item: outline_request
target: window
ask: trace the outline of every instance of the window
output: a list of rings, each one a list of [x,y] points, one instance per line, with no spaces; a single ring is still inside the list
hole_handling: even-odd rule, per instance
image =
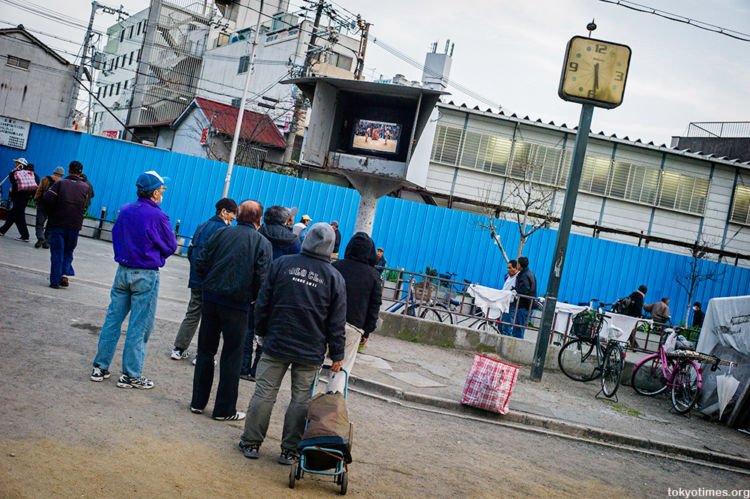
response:
[[[730,220],[733,222],[746,225],[750,225],[750,186],[741,185],[737,185],[735,190],[731,216]]]
[[[115,94],[119,96],[121,84],[119,81],[116,85],[116,89]]]
[[[125,31],[124,29],[123,29],[120,34],[120,42],[123,42],[124,41]]]
[[[239,108],[241,104],[241,98],[233,98],[231,102],[231,106],[237,108]]]
[[[143,21],[142,21],[138,23],[137,28],[137,35],[140,35],[142,31],[142,27]]]
[[[247,72],[248,71],[249,63],[249,56],[241,56],[239,60],[239,64],[237,74],[242,74]]]
[[[510,147],[511,143],[510,139],[471,131],[467,131],[465,136],[463,150],[460,165],[466,167],[498,174],[504,174],[510,153]]]
[[[128,37],[128,39],[132,39],[134,30],[134,26],[132,24],[129,28]]]
[[[117,69],[119,66],[120,57],[119,56],[114,59],[114,65],[113,69]]]
[[[114,65],[115,61],[116,60],[112,59],[109,62],[109,69],[110,71],[114,69]]]
[[[127,90],[128,88],[129,80],[126,80],[124,81],[123,90]]]
[[[607,158],[599,156],[591,156],[587,155],[584,160],[582,173],[579,190],[592,193],[592,194],[605,195],[607,187],[611,161]]]
[[[23,59],[12,55],[8,55],[7,58],[6,65],[13,67],[20,68],[18,69],[28,70],[30,65],[30,60]]]
[[[132,65],[133,61],[133,59],[135,51],[133,51],[129,54],[129,58],[128,65]]]
[[[102,90],[100,86],[97,90],[96,97],[99,98],[101,97],[101,90]]]
[[[702,214],[705,206],[709,183],[707,179],[703,179],[682,174],[670,172],[662,172],[658,206],[665,208],[697,214]]]
[[[438,124],[433,145],[432,158],[434,161],[456,166],[463,130],[459,128],[450,127]]]
[[[641,203],[653,205],[655,202],[659,185],[660,170],[640,165],[636,165],[620,161],[614,161],[607,195],[614,198],[623,199]]]
[[[138,61],[140,61],[142,56],[142,48],[138,50],[137,62]]]
[[[333,52],[328,55],[328,63],[337,67],[347,70],[347,71],[351,70],[353,59],[354,58]]]

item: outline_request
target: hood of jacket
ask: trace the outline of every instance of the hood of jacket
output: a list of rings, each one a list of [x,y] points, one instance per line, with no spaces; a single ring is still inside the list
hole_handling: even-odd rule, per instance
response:
[[[274,247],[288,245],[295,241],[298,237],[284,225],[270,224],[269,225],[266,219],[266,225],[263,225],[258,232],[271,242]]]
[[[370,236],[363,232],[356,232],[347,245],[345,252],[344,259],[351,260],[374,266],[377,262],[377,256],[374,243]]]
[[[330,261],[330,256],[332,252],[335,241],[335,232],[329,224],[320,222],[313,225],[309,228],[302,244],[302,252],[314,257]]]

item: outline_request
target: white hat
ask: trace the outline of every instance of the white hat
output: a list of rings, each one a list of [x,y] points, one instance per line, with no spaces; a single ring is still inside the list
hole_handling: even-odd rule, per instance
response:
[[[25,158],[21,157],[22,158],[15,159],[14,162],[22,164],[24,167],[28,166],[28,162]]]

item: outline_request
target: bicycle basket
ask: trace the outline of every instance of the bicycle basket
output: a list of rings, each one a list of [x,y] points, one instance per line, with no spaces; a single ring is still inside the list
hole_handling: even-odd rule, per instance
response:
[[[426,281],[422,281],[414,284],[414,291],[415,299],[420,302],[425,302],[430,300],[432,292],[433,287],[430,282]]]
[[[596,314],[588,310],[584,310],[574,316],[571,329],[571,334],[576,337],[586,340],[593,341],[599,333],[602,326],[602,322]]]

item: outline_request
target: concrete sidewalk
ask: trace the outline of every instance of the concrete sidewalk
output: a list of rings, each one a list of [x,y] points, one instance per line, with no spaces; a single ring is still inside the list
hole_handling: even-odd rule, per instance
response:
[[[699,452],[719,456],[735,457],[750,463],[750,436],[721,425],[705,421],[696,413],[691,418],[670,413],[671,403],[664,397],[650,398],[638,396],[629,386],[620,386],[618,403],[595,396],[599,390],[599,382],[575,383],[556,371],[546,371],[542,383],[529,381],[529,368],[523,365],[510,404],[511,414],[504,418],[509,421],[523,421],[543,427],[553,427],[563,432],[566,428],[578,434],[589,428],[600,439],[626,444],[629,438],[633,441],[661,443],[663,449],[689,448]],[[375,333],[357,360],[353,373],[353,386],[393,398],[403,398],[404,393],[413,395],[412,400],[442,408],[455,408],[460,400],[465,380],[473,359],[471,353],[379,336]],[[77,275],[68,289],[52,290],[48,288],[49,252],[12,239],[17,235],[13,229],[4,237],[0,237],[0,266],[23,278],[29,290],[39,289],[38,295],[53,293],[69,302],[98,306],[104,311],[108,303],[108,293],[116,268],[110,243],[84,238],[80,239],[74,263]],[[189,294],[187,289],[188,261],[181,257],[171,257],[162,272],[157,318],[174,323],[174,331],[160,331],[165,335],[173,335],[185,311]],[[167,356],[168,352],[150,351],[149,356]]]

